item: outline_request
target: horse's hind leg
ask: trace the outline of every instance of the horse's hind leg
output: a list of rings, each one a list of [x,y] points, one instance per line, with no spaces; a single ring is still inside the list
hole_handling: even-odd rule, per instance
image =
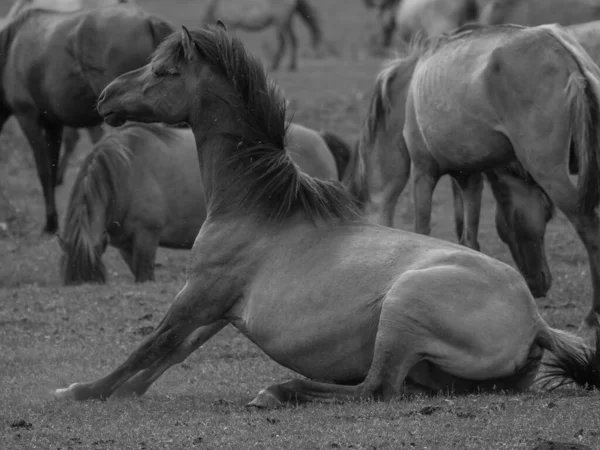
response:
[[[281,29],[278,29],[277,33],[278,47],[272,61],[271,70],[275,71],[278,70],[279,66],[285,50],[286,42],[286,37],[285,30]]]
[[[480,218],[481,204],[483,185],[483,180],[481,172],[467,175],[455,174],[453,177],[456,181],[461,189],[463,198],[466,205],[466,226],[459,237],[459,243],[469,248],[479,251],[480,247],[478,240],[478,233]]]
[[[136,231],[133,242],[133,271],[136,282],[154,281],[154,267],[157,249],[159,241],[158,232],[154,232],[146,229]]]
[[[264,407],[273,407],[288,403],[300,403],[312,401],[329,402],[337,400],[354,399],[364,399],[376,396],[386,400],[396,396],[408,393],[415,393],[414,389],[408,389],[405,383],[407,374],[422,358],[421,338],[417,338],[413,328],[406,322],[407,318],[404,314],[404,309],[400,304],[401,300],[393,292],[388,295],[384,301],[380,315],[371,366],[365,379],[362,383],[352,386],[299,379],[294,379],[284,383],[273,385],[259,392],[258,396],[250,402],[247,406]],[[417,394],[423,391],[419,388]],[[400,280],[395,286],[401,284]]]
[[[451,186],[452,190],[453,200],[455,219],[455,230],[457,237],[458,241],[460,242],[463,236],[464,230],[464,205],[463,194],[459,185],[455,178],[451,176]]]
[[[296,71],[298,66],[298,42],[297,37],[293,29],[293,25],[291,19],[290,19],[288,24],[286,28],[287,28],[288,39],[290,44],[290,58],[289,71]]]
[[[174,365],[182,362],[192,353],[228,324],[229,322],[225,320],[221,320],[209,325],[204,326],[197,329],[178,347],[173,351],[167,354],[148,368],[140,372],[120,387],[113,395],[116,397],[142,396],[157,379],[167,370]]]
[[[45,201],[46,217],[46,223],[44,227],[44,232],[49,233],[55,233],[58,229],[58,218],[55,200],[54,188],[56,184],[57,169],[61,143],[62,131],[62,127],[48,124],[43,125],[40,120],[23,115],[17,115],[17,120],[33,151],[39,178],[42,186]]]

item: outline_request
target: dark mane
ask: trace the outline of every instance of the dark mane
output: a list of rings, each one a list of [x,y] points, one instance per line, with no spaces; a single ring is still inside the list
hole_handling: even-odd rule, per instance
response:
[[[274,220],[282,220],[299,210],[304,211],[311,218],[353,218],[357,214],[352,201],[347,193],[338,182],[320,181],[302,173],[285,149],[287,131],[290,124],[285,120],[286,103],[277,86],[267,78],[261,63],[255,57],[248,55],[240,39],[230,36],[220,27],[211,26],[206,28],[189,32],[207,64],[227,81],[238,95],[244,107],[239,112],[244,134],[227,134],[228,138],[238,142],[237,149],[229,162],[239,178],[245,185],[245,194],[241,200],[241,206],[252,211],[260,210],[268,217]],[[151,65],[160,64],[178,66],[184,63],[184,55],[180,33],[175,33],[167,38],[155,52]]]

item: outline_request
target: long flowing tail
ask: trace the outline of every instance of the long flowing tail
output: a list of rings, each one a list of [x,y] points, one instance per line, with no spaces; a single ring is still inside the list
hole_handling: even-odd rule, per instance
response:
[[[325,130],[321,130],[320,134],[329,148],[334,158],[338,172],[338,179],[342,180],[351,158],[352,151],[349,145],[342,138],[335,134]]]
[[[317,49],[321,45],[322,39],[322,33],[319,16],[315,8],[305,0],[297,0],[296,5],[296,10],[311,32],[312,49]]]
[[[577,64],[580,72],[571,74],[565,90],[570,102],[571,126],[572,141],[575,152],[578,156],[579,174],[578,186],[579,196],[579,206],[582,213],[591,214],[600,203],[600,159],[598,155],[600,148],[600,133],[598,129],[600,125],[600,70],[581,45],[564,29],[556,25],[547,25],[542,27],[546,29],[571,55]]]
[[[588,347],[582,339],[565,331],[554,329],[546,324],[536,338],[536,343],[541,347],[551,352],[555,356],[552,360],[543,364],[547,369],[543,375],[537,379],[546,386],[558,387],[567,384],[573,383],[588,389],[600,389],[600,331],[596,331],[596,341],[595,348]]]
[[[67,210],[64,231],[61,239],[63,251],[61,262],[61,272],[64,284],[78,284],[86,282],[104,283],[106,279],[106,271],[101,259],[106,246],[106,222],[117,197],[125,192],[123,185],[130,170],[131,153],[129,149],[123,146],[116,135],[108,135],[102,138],[83,162],[72,190]]]

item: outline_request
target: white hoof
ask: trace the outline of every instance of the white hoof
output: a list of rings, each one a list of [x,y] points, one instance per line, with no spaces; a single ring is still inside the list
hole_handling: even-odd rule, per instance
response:
[[[73,398],[71,390],[78,383],[72,383],[68,388],[60,389],[56,389],[54,392],[54,397],[58,399],[64,399]]]

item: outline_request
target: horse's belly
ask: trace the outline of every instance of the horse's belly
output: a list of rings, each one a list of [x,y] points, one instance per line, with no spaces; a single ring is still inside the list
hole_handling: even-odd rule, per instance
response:
[[[319,304],[309,297],[287,298],[283,302],[281,297],[287,295],[283,293],[272,298],[250,299],[239,304],[230,312],[232,323],[276,362],[309,378],[328,382],[349,383],[360,382],[366,375],[371,364],[379,314],[376,307],[352,308],[340,302],[328,302],[326,298]]]

